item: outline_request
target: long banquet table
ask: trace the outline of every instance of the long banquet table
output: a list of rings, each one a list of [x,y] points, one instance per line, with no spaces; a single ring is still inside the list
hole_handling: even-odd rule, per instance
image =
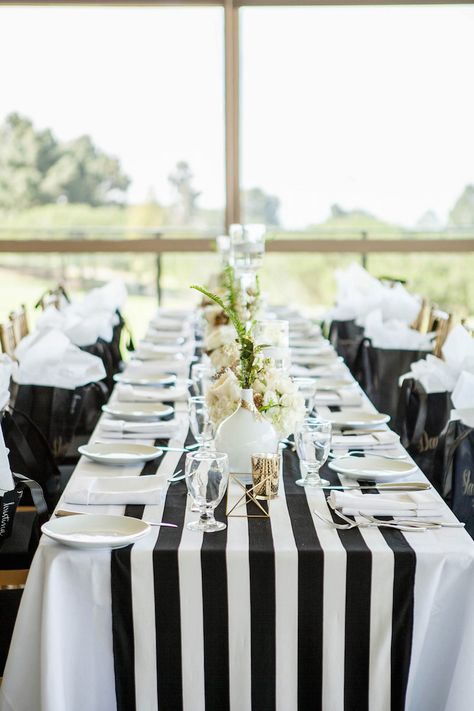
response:
[[[72,476],[162,475],[166,493],[161,506],[87,507],[103,513],[117,513],[179,524],[177,529],[154,527],[144,539],[123,549],[90,551],[68,548],[43,537],[31,567],[0,692],[0,708],[4,711],[221,711],[353,710],[472,711],[474,700],[474,543],[462,528],[444,528],[423,533],[371,528],[337,531],[313,515],[314,509],[330,517],[324,491],[299,488],[294,482],[300,474],[297,456],[289,446],[285,451],[280,496],[269,504],[270,518],[225,517],[226,501],[220,503],[216,517],[227,522],[226,531],[204,535],[189,531],[185,524],[197,516],[189,510],[185,483],[166,484],[167,477],[184,466],[184,454],[169,451],[161,458],[142,467],[104,467],[82,458]],[[189,431],[185,402],[177,402],[175,415],[181,423],[180,434],[167,444],[175,448],[194,441]],[[230,507],[242,493],[237,484],[230,483],[228,493]],[[347,481],[327,468],[324,473],[334,484]],[[375,411],[368,399],[361,393],[363,410]],[[445,521],[456,521],[446,506]],[[317,406],[321,416],[328,412],[324,406]]]

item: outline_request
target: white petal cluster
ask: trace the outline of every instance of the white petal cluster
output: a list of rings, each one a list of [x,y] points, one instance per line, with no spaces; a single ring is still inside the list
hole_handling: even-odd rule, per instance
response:
[[[231,324],[226,325],[222,325],[215,328],[207,334],[204,340],[204,348],[209,353],[216,349],[229,344],[235,343],[236,339],[236,334],[234,326]]]
[[[216,426],[235,411],[240,401],[241,390],[236,375],[230,370],[226,370],[213,384],[206,394],[206,400],[209,407],[210,416],[212,421]]]

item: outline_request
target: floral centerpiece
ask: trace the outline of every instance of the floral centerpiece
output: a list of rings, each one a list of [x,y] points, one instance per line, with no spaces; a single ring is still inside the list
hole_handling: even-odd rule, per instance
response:
[[[214,368],[218,371],[224,368],[233,366],[238,360],[238,349],[235,332],[235,326],[231,321],[228,310],[237,315],[241,323],[252,321],[255,317],[260,307],[260,287],[257,279],[256,288],[243,290],[239,281],[235,276],[233,268],[229,264],[221,273],[220,287],[213,292],[206,289],[199,288],[203,296],[202,304],[204,317],[206,324],[204,342],[204,350],[209,357]],[[220,302],[214,301],[217,296]],[[223,303],[225,298],[227,304]]]
[[[251,403],[246,399],[243,407],[252,409],[271,424],[280,438],[284,438],[293,432],[297,424],[305,417],[304,399],[291,379],[276,368],[272,359],[264,356],[262,350],[265,346],[256,344],[238,311],[236,302],[231,294],[227,305],[220,296],[194,284],[192,287],[217,304],[228,317],[229,323],[226,327],[226,342],[220,346],[224,356],[222,365],[216,379],[207,394],[211,418],[216,426],[220,424],[242,405],[242,391],[251,391]],[[233,332],[231,338],[230,327]]]

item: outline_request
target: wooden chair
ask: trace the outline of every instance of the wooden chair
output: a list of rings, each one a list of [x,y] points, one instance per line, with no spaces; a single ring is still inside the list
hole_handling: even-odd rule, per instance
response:
[[[436,335],[434,343],[433,354],[438,357],[441,357],[442,353],[442,348],[453,325],[453,316],[441,310],[436,307],[432,307],[430,314],[428,328],[428,332],[435,332]]]
[[[418,315],[414,322],[411,324],[411,328],[420,332],[421,333],[425,333],[429,331],[428,327],[428,323],[430,318],[430,307],[428,301],[423,298]]]
[[[0,325],[0,347],[2,352],[8,355],[12,358],[14,358],[14,354],[17,343],[15,332],[14,325],[12,321],[7,321],[9,322]]]
[[[25,305],[21,305],[21,307],[15,311],[12,311],[9,316],[9,319],[13,326],[13,330],[15,338],[16,344],[29,333],[28,323]]]
[[[45,292],[40,298],[35,307],[44,310],[52,305],[56,309],[60,310],[64,303],[65,302],[70,303],[70,299],[64,287],[60,284],[55,289],[51,289]]]

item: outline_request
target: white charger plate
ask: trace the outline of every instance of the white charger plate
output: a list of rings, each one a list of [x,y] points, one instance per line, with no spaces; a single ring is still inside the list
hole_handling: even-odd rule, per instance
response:
[[[139,373],[129,373],[126,372],[114,374],[113,378],[116,382],[133,385],[141,385],[163,387],[174,384],[177,378],[175,374],[164,375],[162,372],[152,373],[148,373],[140,375]]]
[[[159,457],[164,453],[161,449],[150,445],[146,445],[116,442],[118,443],[91,443],[78,447],[78,452],[92,461],[99,463],[110,465],[130,465],[150,461]],[[141,435],[137,434],[138,439]]]
[[[412,462],[403,460],[391,460],[374,454],[362,457],[350,456],[342,456],[333,460],[328,464],[329,468],[352,479],[371,480],[380,482],[397,480],[402,479],[416,472],[418,468]]]
[[[116,401],[102,406],[103,411],[115,418],[131,421],[138,420],[153,420],[170,415],[174,412],[174,407],[167,405],[162,404],[164,403],[146,402],[141,403]]]
[[[381,413],[370,413],[348,408],[340,412],[331,412],[327,415],[327,419],[334,425],[338,427],[362,428],[367,428],[388,423],[391,419],[389,415]]]
[[[150,525],[139,519],[124,516],[89,514],[73,515],[62,518],[52,519],[43,525],[41,530],[47,536],[56,541],[75,548],[86,549],[103,549],[120,548],[135,542],[147,534],[150,530]]]

